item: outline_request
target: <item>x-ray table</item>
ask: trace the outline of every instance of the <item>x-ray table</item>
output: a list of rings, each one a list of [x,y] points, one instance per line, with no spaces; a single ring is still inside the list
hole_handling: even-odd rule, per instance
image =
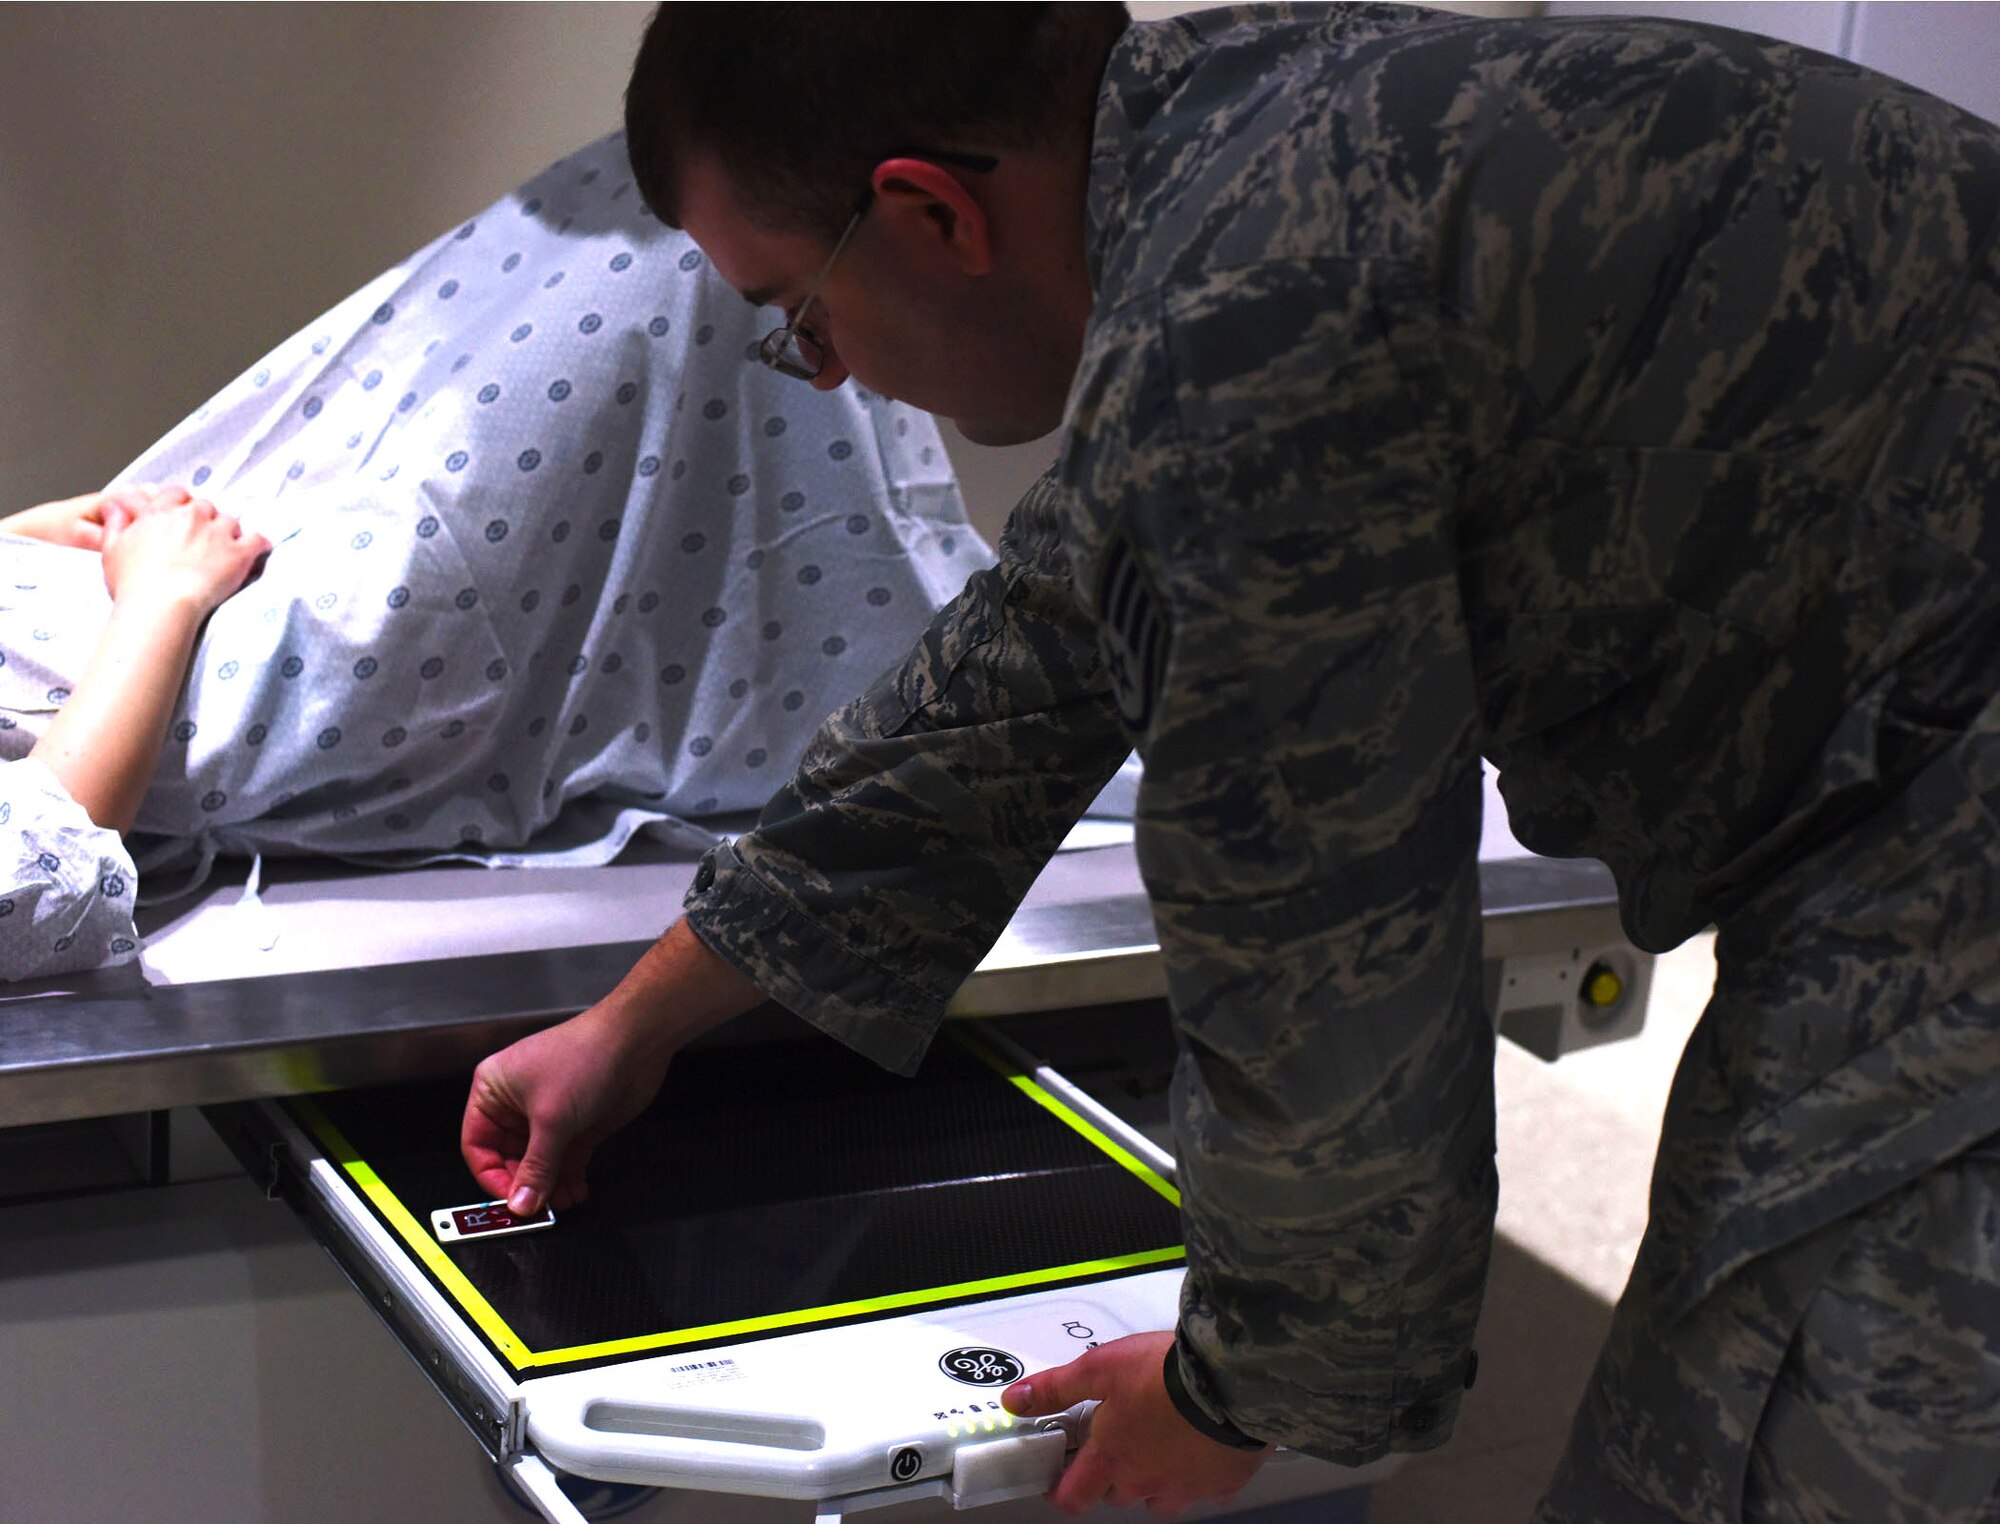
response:
[[[551,1519],[575,1520],[551,1473],[821,1500],[833,1512],[930,1493],[967,1505],[1044,1489],[1078,1436],[1083,1414],[1051,1427],[1011,1424],[996,1403],[1006,1381],[1125,1332],[1172,1327],[1181,1270],[1172,1163],[1151,1141],[974,1018],[1078,1010],[1077,1028],[1165,992],[1157,950],[1129,839],[1113,826],[1056,859],[951,1009],[959,1017],[916,1082],[890,1078],[816,1037],[685,1054],[648,1119],[604,1145],[593,1166],[593,1198],[544,1232],[443,1246],[428,1214],[472,1200],[455,1143],[467,1069],[496,1046],[591,1003],[618,979],[675,911],[694,865],[636,851],[609,868],[502,873],[460,868],[387,875],[278,865],[255,904],[228,882],[154,920],[146,966],[0,994],[0,1115],[17,1124],[205,1106],[267,1191],[288,1197],[473,1432]],[[1628,1033],[1642,1023],[1651,961],[1623,941],[1609,877],[1599,865],[1534,860],[1503,841],[1481,864],[1488,1000],[1502,1029],[1547,1056]]]

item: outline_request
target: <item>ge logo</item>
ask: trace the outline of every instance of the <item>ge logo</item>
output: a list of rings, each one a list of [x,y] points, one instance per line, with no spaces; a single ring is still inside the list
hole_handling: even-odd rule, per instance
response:
[[[1003,1351],[989,1348],[969,1347],[950,1350],[940,1360],[940,1369],[952,1379],[967,1384],[989,1387],[1011,1383],[1025,1374],[1023,1365],[1017,1358]]]

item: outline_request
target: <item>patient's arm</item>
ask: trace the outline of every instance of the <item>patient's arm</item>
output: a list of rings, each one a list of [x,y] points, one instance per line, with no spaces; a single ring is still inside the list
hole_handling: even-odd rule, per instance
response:
[[[130,827],[148,788],[200,626],[212,609],[240,588],[269,545],[261,536],[243,534],[238,523],[205,501],[188,501],[135,515],[114,513],[104,532],[104,570],[113,610],[83,676],[30,755],[49,769],[97,825],[122,831]]]
[[[0,531],[71,548],[102,551],[107,532],[114,533],[136,517],[155,508],[176,507],[191,500],[185,489],[131,486],[43,504],[0,518]]]

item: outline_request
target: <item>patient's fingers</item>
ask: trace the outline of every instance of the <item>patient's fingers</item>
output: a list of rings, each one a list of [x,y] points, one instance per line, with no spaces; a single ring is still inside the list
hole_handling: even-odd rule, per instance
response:
[[[106,505],[115,504],[136,516],[182,506],[191,501],[193,495],[187,488],[175,485],[141,484],[130,484],[110,490],[105,496]]]

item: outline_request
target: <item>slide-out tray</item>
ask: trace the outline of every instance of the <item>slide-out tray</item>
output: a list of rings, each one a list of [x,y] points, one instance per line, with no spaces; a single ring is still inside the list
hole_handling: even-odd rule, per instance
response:
[[[947,1032],[913,1081],[894,1077],[821,1037],[693,1051],[677,1061],[655,1105],[599,1147],[590,1164],[590,1198],[543,1231],[441,1244],[430,1225],[436,1213],[477,1199],[456,1151],[465,1080],[400,1084],[261,1104],[304,1186],[306,1216],[502,1463],[534,1461],[605,1480],[811,1498],[945,1494],[964,1505],[1045,1489],[1075,1434],[1018,1428],[997,1401],[1007,1382],[1127,1333],[1172,1327],[1184,1254],[1170,1160],[1067,1083],[983,1034]]]
[[[1178,1196],[1166,1177],[976,1037],[947,1033],[914,1082],[887,1073],[832,1041],[819,1038],[699,1051],[677,1061],[656,1104],[598,1148],[589,1167],[591,1198],[544,1231],[442,1245],[428,1225],[432,1212],[476,1197],[458,1153],[458,1129],[467,1091],[463,1080],[385,1086],[287,1102],[289,1110],[433,1281],[512,1369],[542,1372],[585,1366],[1061,1284],[1071,1284],[1181,1260]]]

